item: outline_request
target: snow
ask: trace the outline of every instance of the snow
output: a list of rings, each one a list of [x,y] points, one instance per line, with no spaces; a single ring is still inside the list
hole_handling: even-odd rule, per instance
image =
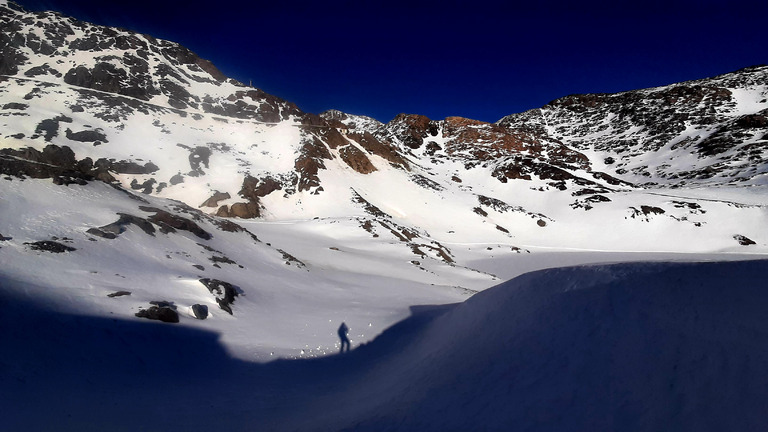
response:
[[[763,86],[748,86],[750,87],[738,88],[731,88],[729,89],[736,104],[734,114],[739,115],[745,115],[754,114],[767,108],[766,99],[768,95],[768,90]]]
[[[134,319],[133,314],[153,300],[171,300],[183,311],[196,303],[207,304],[212,315],[206,322],[182,316],[182,325],[218,332],[228,352],[245,360],[324,355],[335,350],[334,325],[343,320],[351,325],[355,344],[369,341],[387,327],[408,315],[408,307],[415,304],[442,304],[465,300],[470,294],[529,271],[566,265],[602,262],[662,260],[735,260],[766,256],[765,205],[737,205],[728,200],[708,201],[703,191],[696,200],[680,189],[663,195],[645,193],[642,204],[663,206],[668,213],[648,216],[648,222],[629,217],[628,206],[637,204],[637,194],[611,194],[617,207],[597,207],[589,212],[569,209],[568,219],[557,213],[544,229],[526,214],[489,211],[488,223],[472,212],[458,212],[451,204],[469,208],[478,204],[460,196],[436,200],[422,190],[400,186],[397,204],[406,219],[386,222],[415,228],[413,220],[430,227],[419,231],[414,244],[443,245],[456,263],[447,263],[425,246],[421,257],[377,221],[372,224],[375,237],[361,226],[362,211],[338,204],[334,217],[286,219],[291,214],[273,216],[273,220],[237,221],[261,240],[258,244],[245,234],[221,232],[204,220],[197,222],[214,237],[206,242],[188,232],[150,236],[131,224],[116,240],[94,238],[85,231],[117,221],[119,213],[149,216],[130,195],[98,182],[85,185],[56,186],[48,180],[4,180],[0,193],[0,234],[11,239],[0,243],[1,276],[48,289],[27,292],[27,297],[45,297],[61,312]],[[244,294],[236,300],[234,317],[222,312],[199,280],[202,276],[217,278],[240,286]],[[63,237],[76,251],[59,255],[33,251],[24,243]],[[366,185],[375,206],[391,207],[381,186],[393,180],[381,181],[374,176]],[[762,197],[735,188],[728,196],[749,203]],[[700,202],[705,213],[674,207],[675,201]],[[162,198],[144,196],[150,207],[165,208],[176,205]],[[539,192],[531,191],[530,203],[522,189],[517,199],[533,207],[548,203],[534,201]],[[749,247],[740,246],[732,237],[738,233],[759,242]],[[594,217],[614,221],[610,231],[590,223]],[[236,262],[215,268],[212,257],[223,256]],[[121,290],[132,291],[132,296],[114,299],[105,295]],[[299,259],[303,266],[286,264],[283,251]],[[500,235],[495,223],[510,227],[512,235]],[[430,220],[430,210],[454,216]],[[534,208],[552,215],[556,207]],[[357,334],[361,322],[372,326]],[[333,194],[333,181],[324,178]],[[296,194],[312,204],[309,195]],[[29,271],[43,266],[45,272]],[[721,221],[733,220],[738,226]]]
[[[230,350],[250,360],[264,359],[271,354],[283,357],[297,356],[305,345],[313,347],[312,356],[333,350],[335,341],[333,325],[340,320],[356,323],[373,323],[364,334],[352,333],[358,343],[370,339],[387,326],[407,315],[409,304],[458,301],[467,297],[461,289],[433,287],[442,280],[412,266],[405,251],[382,244],[371,247],[361,235],[347,240],[336,235],[352,231],[348,225],[323,233],[329,226],[316,222],[271,224],[267,222],[246,224],[266,243],[255,243],[248,236],[216,231],[204,225],[215,237],[206,245],[221,253],[211,253],[199,246],[202,240],[192,235],[167,235],[158,233],[152,238],[132,225],[115,240],[90,241],[85,230],[115,222],[118,212],[146,217],[147,213],[136,208],[141,204],[110,187],[99,183],[61,187],[44,180],[4,181],[4,188],[0,190],[0,233],[12,239],[0,245],[3,277],[47,288],[26,295],[47,297],[59,310],[97,316],[116,315],[127,318],[153,300],[174,300],[180,308],[197,303],[207,304],[213,316],[206,321],[184,320],[184,325],[199,326],[219,332]],[[234,317],[220,310],[198,279],[203,276],[218,278],[241,286],[245,294],[236,301]],[[23,243],[54,238],[71,238],[70,244],[78,250],[61,255],[30,251]],[[270,243],[305,260],[310,269],[288,266]],[[213,255],[221,255],[234,259],[238,264],[214,268],[208,258]],[[485,287],[492,277],[477,278],[476,273],[464,271],[468,284]],[[106,294],[127,289],[133,293],[129,298],[109,299]],[[164,200],[154,198],[148,205],[163,208]],[[29,269],[45,266],[46,272],[32,273]],[[456,282],[462,281],[460,272],[451,270]],[[192,265],[203,265],[206,271],[197,270]],[[403,268],[404,272],[391,272],[393,268]],[[320,332],[324,325],[330,327],[326,333]]]
[[[746,348],[763,345],[760,327],[740,337],[738,331],[763,324],[749,308],[765,308],[762,279],[767,261],[743,261],[765,257],[765,244],[741,248],[730,237],[735,229],[724,221],[735,217],[741,233],[762,240],[765,216],[764,194],[754,188],[646,191],[642,202],[684,212],[668,204],[680,200],[700,202],[707,212],[688,216],[705,218],[707,237],[692,227],[689,235],[667,215],[651,215],[649,223],[630,218],[602,234],[586,218],[611,216],[579,210],[571,215],[584,215],[557,228],[561,215],[544,230],[534,225],[531,235],[519,229],[507,244],[462,219],[422,235],[450,247],[458,266],[425,258],[415,267],[411,251],[383,229],[377,239],[360,227],[359,215],[312,219],[238,221],[261,239],[220,231],[201,219],[201,226],[215,235],[207,243],[189,233],[147,235],[132,225],[116,239],[90,241],[84,231],[116,221],[118,212],[146,216],[135,199],[105,184],[58,186],[47,180],[4,180],[0,193],[0,234],[11,239],[0,242],[3,343],[15,349],[0,352],[0,399],[12,414],[5,420],[9,430],[134,429],[325,430],[383,430],[403,424],[405,429],[505,429],[515,423],[536,430],[601,428],[614,417],[622,429],[653,428],[654,422],[705,425],[696,419],[711,419],[702,407],[717,403],[727,408],[710,424],[728,427],[759,424],[760,418],[744,416],[746,407],[763,409],[764,399],[752,384],[763,376],[753,367],[764,358]],[[231,316],[220,309],[198,279],[203,276],[226,280],[242,288]],[[132,315],[153,300],[173,300],[181,316],[177,326],[138,319]],[[78,250],[60,255],[30,250],[24,243],[57,237]],[[338,358],[336,329],[342,320],[350,325],[353,354]],[[744,393],[729,390],[721,401],[712,389],[730,384],[711,384],[712,377],[745,381]],[[193,319],[188,308],[197,303],[208,305],[211,316],[203,321]],[[220,253],[242,264],[212,267],[209,257]],[[641,263],[561,269],[565,265],[632,261]],[[286,265],[278,248],[298,257],[307,266]],[[151,207],[167,208],[171,203],[160,197],[143,196]],[[419,204],[422,191],[406,192],[403,203]],[[730,349],[708,352],[708,337]],[[616,386],[628,396],[616,399],[604,386]],[[659,315],[659,322],[634,324],[634,319]],[[458,303],[462,305],[412,309],[413,305]],[[660,391],[667,382],[681,387],[677,394]],[[512,281],[467,298],[470,294],[516,276]],[[639,364],[634,358],[646,352],[659,354]],[[31,414],[37,406],[49,407],[45,417]],[[107,298],[118,290],[131,290],[131,296]],[[372,180],[369,199],[381,196]],[[723,248],[720,234],[735,244]],[[213,254],[199,246],[200,242],[219,252]],[[653,242],[630,242],[651,235]],[[753,290],[733,300],[739,289]],[[587,294],[573,302],[574,290]],[[64,397],[77,387],[76,399]]]
[[[768,260],[735,262],[643,263],[560,268],[529,273],[476,295],[461,304],[438,307],[415,307],[411,317],[388,329],[380,337],[346,355],[266,363],[244,362],[227,354],[216,334],[195,328],[116,318],[63,314],[18,294],[42,288],[5,278],[2,302],[15,305],[1,315],[4,343],[17,348],[1,351],[0,398],[5,409],[4,427],[8,430],[203,430],[207,429],[321,431],[352,429],[361,431],[398,430],[654,430],[670,428],[692,430],[761,430],[768,426],[765,385],[768,356],[768,329],[764,318],[768,297],[763,280]],[[329,334],[338,321],[328,325]]]
[[[84,185],[55,186],[50,179],[0,178],[0,378],[0,397],[6,430],[539,430],[765,430],[767,344],[765,275],[768,265],[768,193],[761,177],[736,186],[726,174],[680,187],[617,188],[606,184],[608,201],[588,202],[580,184],[569,180],[565,191],[541,179],[502,183],[491,175],[493,165],[482,161],[467,169],[462,158],[430,158],[423,146],[412,151],[396,141],[411,166],[403,170],[361,148],[378,170],[363,176],[344,163],[325,142],[332,157],[318,173],[323,190],[297,191],[295,162],[305,139],[313,139],[296,117],[273,123],[222,117],[193,109],[171,109],[166,95],[145,102],[120,95],[114,107],[94,96],[107,94],[71,86],[49,76],[32,79],[19,76],[0,81],[2,103],[25,104],[29,108],[2,112],[0,148],[43,148],[48,144],[72,147],[77,157],[158,164],[157,173],[116,175],[123,188],[94,181]],[[239,194],[245,176],[280,178],[284,187],[260,199],[264,215],[254,220],[230,219],[249,231],[223,231],[200,205],[217,190],[232,196],[218,205],[244,201]],[[637,145],[624,166],[685,172],[711,162],[675,145],[715,132],[691,127],[651,155]],[[91,235],[87,230],[116,222],[122,213],[148,219],[150,206],[193,221],[213,236],[207,240],[183,230],[150,234],[131,224],[114,240]],[[594,170],[616,169],[603,160],[612,152],[596,145],[606,137],[633,140],[648,133],[637,124],[617,135],[609,115],[579,141]],[[765,109],[765,85],[733,90],[733,105],[719,113],[727,119]],[[171,301],[181,317],[177,325],[136,318],[135,313],[157,300]],[[199,280],[206,277],[229,282],[239,290],[229,315]],[[227,83],[194,82],[184,87],[198,97],[225,98],[244,88]],[[102,53],[80,52],[59,64],[30,52],[30,67],[47,63],[65,74],[73,64],[94,65]],[[65,130],[103,130],[107,143],[78,142],[66,138]],[[342,321],[349,325],[354,352],[339,357],[336,330]],[[53,239],[77,250],[59,254],[33,250],[28,243]],[[368,117],[349,115],[344,120],[357,131],[378,131],[385,126]],[[64,116],[57,135],[47,142],[36,130],[42,120]],[[190,151],[200,146],[211,150],[210,161],[191,174]],[[134,193],[129,185],[153,179],[167,187],[150,195]],[[564,127],[548,108],[536,113],[552,136]],[[198,321],[190,310],[195,303],[209,307],[208,319]],[[440,128],[432,140],[444,149],[454,140]],[[168,59],[152,54],[148,59],[152,70]],[[386,214],[378,215],[359,202],[360,197]],[[757,244],[740,246],[737,236],[745,236]],[[591,171],[571,170],[574,174],[591,179]],[[170,179],[180,173],[185,181],[171,186]],[[635,172],[624,178],[647,181]],[[78,28],[68,41],[86,34]],[[126,289],[131,295],[108,297]]]

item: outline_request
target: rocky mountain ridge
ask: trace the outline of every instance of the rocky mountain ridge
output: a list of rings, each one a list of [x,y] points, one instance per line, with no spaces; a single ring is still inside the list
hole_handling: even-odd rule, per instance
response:
[[[556,219],[524,203],[510,202],[519,187],[540,192],[559,191],[570,196],[567,207],[587,210],[611,201],[611,193],[656,185],[763,184],[766,173],[766,104],[768,67],[755,67],[710,79],[609,95],[572,95],[553,101],[545,107],[506,117],[494,124],[456,117],[435,121],[419,115],[401,114],[385,124],[373,119],[332,110],[318,115],[305,113],[290,103],[225,77],[214,66],[178,44],[127,31],[89,24],[52,12],[30,13],[10,2],[0,10],[3,22],[0,89],[4,102],[0,115],[6,119],[3,145],[6,158],[40,160],[36,154],[66,155],[60,166],[106,181],[115,181],[132,190],[178,200],[216,216],[241,218],[320,217],[357,214],[364,218],[401,217],[385,203],[391,198],[367,194],[365,185],[384,173],[398,179],[395,183],[429,192],[434,200],[458,195],[476,203],[461,210],[487,218],[482,202],[497,202],[494,209],[520,208],[540,226]],[[355,210],[336,212],[332,201],[350,202]],[[494,222],[501,232],[508,232],[507,223]]]
[[[0,44],[3,48],[0,63],[0,75],[26,77],[46,82],[61,83],[129,97],[169,108],[198,110],[207,113],[274,122],[302,113],[295,105],[226,77],[211,63],[178,44],[143,34],[88,23],[53,12],[30,13],[10,1],[2,10],[3,28]]]
[[[280,191],[289,196],[297,192],[322,193],[320,174],[332,160],[364,176],[384,168],[427,171],[448,161],[463,164],[463,172],[481,168],[499,182],[538,179],[559,190],[594,190],[604,192],[633,185],[695,185],[717,176],[719,183],[746,182],[761,178],[766,170],[766,67],[756,67],[714,78],[612,95],[577,95],[561,98],[541,108],[503,118],[495,124],[454,117],[436,121],[417,115],[399,115],[387,124],[333,110],[320,115],[306,114],[292,104],[227,78],[210,63],[177,44],[127,31],[89,24],[52,12],[30,13],[11,3],[2,9],[4,27],[0,68],[8,86],[30,87],[23,100],[47,98],[64,86],[77,95],[63,103],[68,111],[40,121],[33,130],[5,134],[20,140],[32,139],[31,147],[41,150],[44,142],[72,148],[74,142],[97,146],[108,143],[104,130],[125,131],[125,120],[138,111],[146,116],[161,133],[172,134],[171,129],[159,123],[158,114],[165,114],[194,123],[206,116],[219,123],[289,124],[298,131],[291,139],[294,155],[292,167],[281,170],[240,169],[227,175],[241,177],[240,188],[214,189],[195,200],[215,207],[219,216],[262,217],[264,196]],[[125,170],[125,165],[144,166],[141,155],[102,158],[101,166],[126,176],[120,181],[136,189],[181,199],[192,205],[200,205],[172,192],[183,179],[202,175],[214,152],[226,152],[230,143],[175,143],[189,161],[189,170],[146,177],[164,171],[153,160],[148,168]],[[102,126],[67,127],[65,137],[59,137],[59,125],[67,122],[71,113],[89,113]],[[431,178],[414,172],[416,183],[430,188],[443,187],[445,182],[461,182],[461,169],[444,178]],[[22,115],[27,103],[22,101],[3,104],[4,116]],[[644,161],[650,154],[659,161],[663,152],[669,160],[652,165]],[[380,168],[371,159],[384,163]]]
[[[719,76],[661,87],[610,94],[571,95],[556,100],[539,109],[505,117],[497,123],[510,130],[533,129],[551,139],[558,140],[577,150],[600,154],[607,170],[615,175],[641,185],[652,186],[659,184],[675,186],[731,183],[738,184],[764,184],[768,143],[768,66],[755,66]],[[648,161],[648,155],[655,155],[655,161]]]

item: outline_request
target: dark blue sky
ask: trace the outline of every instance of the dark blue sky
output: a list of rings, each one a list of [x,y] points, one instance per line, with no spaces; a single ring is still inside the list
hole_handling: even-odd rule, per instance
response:
[[[615,92],[707,77],[758,64],[768,63],[767,6],[766,0],[601,2],[528,1],[524,2],[452,1],[255,1],[183,2],[179,1],[23,0],[18,2],[31,10],[52,9],[97,24],[119,26],[181,43],[218,66],[227,75],[297,104],[303,111],[320,112],[331,108],[388,121],[400,112],[423,114],[436,120],[455,115],[493,122],[505,115],[539,107],[556,98],[574,93]]]

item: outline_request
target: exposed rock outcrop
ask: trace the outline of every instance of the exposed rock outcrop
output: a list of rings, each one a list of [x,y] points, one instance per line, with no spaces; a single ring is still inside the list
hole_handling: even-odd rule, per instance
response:
[[[339,154],[342,160],[349,166],[357,172],[363,174],[368,174],[377,170],[365,153],[353,145],[348,145],[343,147],[339,150]]]
[[[296,189],[300,192],[309,190],[320,186],[320,181],[318,175],[319,169],[325,169],[325,165],[324,160],[331,160],[332,156],[321,140],[314,136],[305,136],[302,141],[299,157],[295,160],[294,169],[300,179]]]
[[[76,248],[68,246],[64,244],[51,240],[43,240],[45,241],[27,242],[23,243],[29,246],[31,250],[49,252],[54,253],[58,253],[71,252],[77,250]]]
[[[200,207],[217,207],[219,202],[219,201],[226,200],[232,198],[228,192],[223,192],[215,191],[213,195],[200,205]]]
[[[738,234],[733,236],[733,237],[740,245],[745,246],[754,245],[757,243],[756,242],[749,238],[743,235]]]
[[[161,301],[163,302],[149,302],[154,303],[158,304],[145,309],[141,309],[134,315],[137,317],[169,323],[179,323],[179,316],[175,309],[170,302]]]
[[[181,230],[190,232],[200,238],[205,240],[209,240],[213,237],[211,234],[204,230],[195,222],[189,219],[158,208],[143,206],[138,207],[143,211],[147,212],[156,213],[148,218],[149,221],[160,226],[162,232],[173,232],[176,230]]]
[[[437,136],[437,125],[425,116],[412,114],[399,114],[387,124],[388,128],[396,134],[406,146],[412,149],[418,149],[423,145],[424,139],[428,136]]]
[[[118,213],[119,219],[113,223],[97,228],[91,228],[86,231],[89,234],[108,239],[113,239],[124,232],[125,232],[127,225],[134,225],[147,234],[153,236],[156,230],[152,223],[146,219],[126,213]]]
[[[233,285],[227,282],[216,279],[203,278],[199,280],[214,296],[220,308],[232,315],[233,313],[231,306],[234,303],[235,299],[239,294],[237,288]]]
[[[90,24],[52,12],[31,13],[10,4],[2,9],[6,27],[0,36],[0,75],[16,75],[23,71],[26,76],[48,75],[70,85],[132,98],[141,101],[150,101],[160,96],[171,107],[178,109],[194,108],[217,115],[268,122],[273,122],[304,115],[294,104],[229,79],[212,64],[179,44],[124,30]],[[42,65],[28,66],[30,50],[35,55],[49,56],[51,60]],[[227,96],[210,97],[210,94],[222,94],[216,90],[226,84],[233,88]],[[189,89],[191,82],[210,89],[206,92],[194,92]],[[98,54],[81,58],[68,55],[79,50]]]

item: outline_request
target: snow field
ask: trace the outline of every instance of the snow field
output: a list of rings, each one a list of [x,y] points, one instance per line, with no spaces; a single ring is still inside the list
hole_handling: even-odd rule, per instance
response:
[[[373,341],[343,356],[265,363],[243,362],[222,349],[226,335],[202,331],[204,321],[191,326],[173,326],[145,321],[76,316],[41,307],[23,293],[38,292],[44,288],[5,279],[2,300],[17,305],[0,316],[5,340],[20,349],[1,352],[0,397],[9,411],[4,424],[14,431],[23,425],[36,429],[78,430],[193,429],[329,431],[351,428],[362,431],[405,430],[555,430],[624,429],[762,430],[766,425],[765,367],[768,357],[764,312],[768,304],[768,292],[762,282],[767,260],[733,262],[645,263],[583,266],[534,271],[487,290],[457,305],[412,307],[412,316],[391,327]],[[44,416],[31,414],[39,405],[27,403],[33,399],[48,408]],[[77,386],[77,397],[62,397]],[[200,397],[200,390],[218,397]]]

